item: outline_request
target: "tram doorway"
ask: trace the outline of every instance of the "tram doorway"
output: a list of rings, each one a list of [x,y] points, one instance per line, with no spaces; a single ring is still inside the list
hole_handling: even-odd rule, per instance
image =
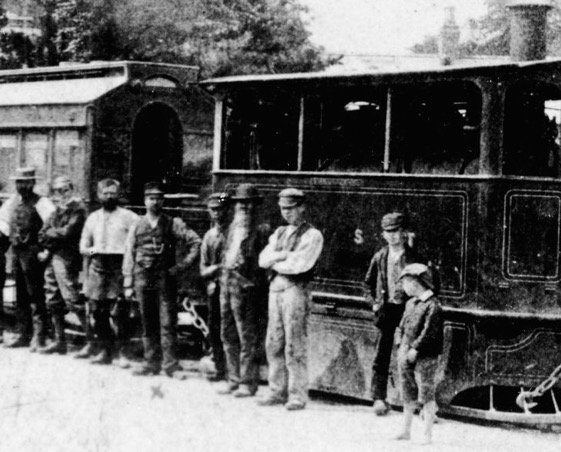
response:
[[[133,126],[132,148],[130,184],[132,203],[141,203],[143,195],[143,185],[149,181],[162,181],[169,192],[179,191],[181,187],[181,168],[183,151],[182,128],[177,113],[168,105],[161,103],[154,103],[145,107],[138,113]]]

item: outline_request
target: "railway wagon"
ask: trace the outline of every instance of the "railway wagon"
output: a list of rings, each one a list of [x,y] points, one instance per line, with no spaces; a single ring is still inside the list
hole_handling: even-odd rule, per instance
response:
[[[74,181],[76,194],[83,198],[91,209],[96,208],[96,184],[100,179],[111,177],[122,182],[122,204],[135,208],[142,205],[142,191],[144,183],[150,180],[164,181],[169,191],[167,205],[174,215],[182,216],[200,235],[208,228],[208,220],[203,200],[209,187],[212,152],[214,106],[212,97],[198,87],[199,71],[198,67],[127,61],[82,63],[50,67],[0,71],[0,198],[6,198],[16,190],[9,178],[18,166],[33,166],[39,177],[36,187],[38,193],[46,195],[54,178],[65,173]],[[198,269],[193,269],[182,285],[182,290],[192,295],[197,302],[203,301],[196,279]],[[6,300],[8,311],[13,311],[13,281],[9,281]]]
[[[88,203],[95,202],[96,184],[101,178],[112,177],[122,181],[124,203],[141,205],[143,184],[149,180],[165,181],[173,199],[197,201],[201,189],[208,184],[212,153],[212,130],[213,110],[212,99],[198,87],[198,67],[126,61],[82,63],[50,67],[0,71],[0,190],[5,195],[13,191],[8,178],[18,166],[34,166],[40,178],[37,185],[38,193],[47,194],[50,182],[59,174],[69,174],[76,182],[76,190]]]
[[[314,299],[309,327],[311,389],[369,400],[371,368],[377,337],[371,310],[363,295],[362,282],[371,256],[382,244],[379,222],[385,213],[395,210],[405,212],[411,220],[415,247],[439,270],[445,317],[445,347],[439,363],[437,396],[440,412],[477,418],[524,423],[558,423],[561,419],[558,408],[561,387],[556,383],[531,410],[516,406],[517,392],[535,387],[561,363],[561,291],[560,287],[561,163],[561,59],[543,60],[544,33],[538,29],[529,39],[519,34],[513,41],[513,62],[464,67],[453,65],[415,71],[397,70],[338,75],[322,73],[245,76],[212,79],[202,83],[216,100],[213,181],[216,190],[229,190],[242,181],[255,183],[266,196],[261,211],[274,228],[281,223],[276,194],[288,185],[303,189],[308,195],[310,221],[324,233],[325,247],[312,284]],[[543,23],[548,7],[541,1],[530,5],[514,5],[513,32]],[[393,378],[390,402],[399,405],[399,395]]]

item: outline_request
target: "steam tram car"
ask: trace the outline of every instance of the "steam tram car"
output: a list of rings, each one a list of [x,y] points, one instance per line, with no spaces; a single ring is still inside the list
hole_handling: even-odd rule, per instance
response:
[[[560,423],[561,385],[555,384],[531,410],[518,408],[515,401],[519,391],[534,388],[561,363],[561,278],[560,257],[561,225],[561,60],[542,60],[467,67],[447,66],[432,70],[377,72],[341,75],[320,73],[219,78],[203,82],[216,100],[213,180],[216,190],[228,190],[240,182],[253,182],[266,194],[262,213],[275,226],[281,223],[275,196],[284,186],[296,186],[308,193],[310,221],[324,233],[325,245],[313,285],[313,305],[310,326],[310,380],[312,389],[369,400],[372,359],[377,338],[370,306],[365,302],[361,286],[370,258],[383,243],[379,222],[385,213],[396,210],[409,214],[416,248],[439,269],[445,317],[445,345],[439,366],[437,397],[441,413],[524,423]],[[400,405],[396,381],[392,381],[391,402]]]

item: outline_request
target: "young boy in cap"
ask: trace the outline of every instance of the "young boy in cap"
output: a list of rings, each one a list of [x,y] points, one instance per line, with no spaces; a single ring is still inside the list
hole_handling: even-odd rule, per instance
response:
[[[130,229],[126,242],[123,265],[125,297],[130,300],[135,293],[139,303],[143,330],[143,342],[145,362],[142,366],[133,370],[133,375],[154,375],[159,373],[162,368],[169,377],[184,379],[185,375],[176,357],[177,326],[177,276],[194,264],[199,255],[201,241],[198,235],[179,218],[173,218],[163,213],[164,193],[162,185],[157,182],[148,182],[144,188],[144,201],[147,213]],[[184,257],[177,263],[178,250],[185,250]]]
[[[33,168],[18,168],[15,175],[11,179],[15,181],[17,194],[10,197],[0,208],[0,234],[9,237],[12,251],[13,270],[16,282],[16,303],[17,335],[11,342],[4,344],[8,347],[24,347],[30,345],[30,351],[35,352],[44,344],[46,329],[46,310],[44,290],[44,264],[39,261],[38,254],[41,250],[39,243],[39,232],[47,220],[55,210],[54,204],[46,197],[38,195],[34,191],[35,182],[37,178]]]
[[[395,439],[402,440],[409,440],[414,412],[418,403],[422,405],[424,421],[423,444],[430,444],[432,439],[432,430],[436,413],[435,390],[435,378],[437,367],[437,359],[442,350],[443,332],[443,324],[440,304],[433,292],[434,286],[429,268],[425,264],[415,263],[407,266],[403,269],[400,278],[405,293],[412,298],[408,301],[400,325],[397,336],[400,345],[398,353],[398,371],[400,376],[402,395],[404,406],[404,423],[403,430]]]
[[[39,242],[45,249],[39,257],[48,263],[44,274],[46,303],[54,326],[54,341],[38,351],[44,354],[65,354],[67,350],[66,340],[64,330],[64,317],[67,311],[73,312],[78,318],[87,335],[89,331],[84,304],[80,302],[80,297],[78,283],[78,274],[81,267],[82,259],[79,250],[80,235],[86,219],[86,209],[84,203],[79,199],[73,197],[73,182],[66,176],[60,176],[55,179],[52,186],[52,198],[56,208],[55,212],[51,215],[39,233]]]
[[[206,285],[208,314],[209,341],[215,370],[214,374],[207,377],[211,381],[220,381],[226,379],[226,362],[221,338],[220,291],[219,279],[223,249],[226,238],[225,233],[227,228],[229,196],[225,193],[212,193],[207,200],[207,207],[212,224],[211,228],[204,235],[201,247],[200,274]]]
[[[399,281],[399,275],[407,264],[417,262],[424,262],[413,249],[408,246],[407,220],[404,214],[397,212],[392,212],[383,216],[381,223],[383,237],[387,244],[374,254],[364,280],[365,296],[376,315],[375,324],[379,333],[379,338],[373,364],[371,390],[375,415],[385,415],[389,408],[386,402],[388,377],[395,330],[400,323],[407,297],[403,290]]]
[[[259,265],[270,271],[269,302],[269,318],[266,342],[267,359],[269,364],[269,381],[270,395],[258,403],[265,406],[284,404],[287,410],[299,410],[305,407],[307,400],[308,381],[307,356],[307,320],[310,307],[310,297],[307,285],[313,277],[313,269],[322,251],[323,239],[321,232],[305,221],[305,194],[297,188],[287,188],[279,193],[279,205],[282,216],[289,225],[279,227],[271,236],[268,244],[259,257]]]

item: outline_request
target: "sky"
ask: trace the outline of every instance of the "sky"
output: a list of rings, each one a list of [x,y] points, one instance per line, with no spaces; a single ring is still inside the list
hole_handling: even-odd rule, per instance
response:
[[[300,3],[308,7],[310,11],[307,19],[314,43],[322,46],[331,53],[374,54],[390,54],[403,53],[414,44],[422,41],[425,35],[438,33],[444,19],[444,6],[451,5],[456,8],[456,20],[459,25],[465,24],[468,18],[476,18],[486,13],[486,0],[300,0]]]

